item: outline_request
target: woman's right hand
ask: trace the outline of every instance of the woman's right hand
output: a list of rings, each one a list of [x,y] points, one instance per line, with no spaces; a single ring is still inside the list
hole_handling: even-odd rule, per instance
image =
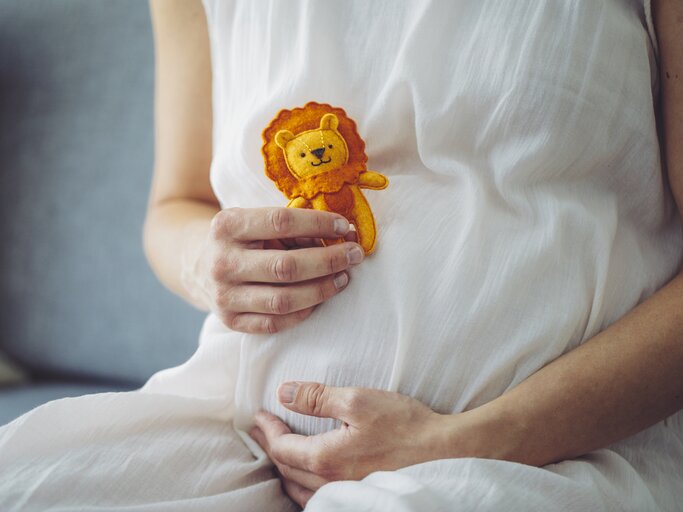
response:
[[[327,247],[305,247],[286,250],[287,239],[308,238],[338,238],[348,231],[348,221],[338,214],[305,209],[283,208],[220,209],[220,204],[211,187],[212,136],[213,126],[211,94],[212,79],[209,33],[202,1],[156,0],[150,3],[155,35],[155,103],[156,107],[155,168],[144,232],[145,252],[154,272],[169,289],[200,309],[213,311],[230,329],[256,333],[276,332],[304,320],[315,306],[344,289],[348,278],[347,268],[362,261],[363,251],[356,243],[348,242]],[[336,231],[334,225],[336,219],[342,229]]]
[[[302,238],[340,238],[349,233],[349,223],[342,215],[317,210],[276,207],[258,208],[230,208],[222,210],[213,218],[209,232],[194,260],[184,269],[183,284],[194,296],[199,299],[231,329],[251,333],[274,333],[298,323],[308,317],[316,306],[344,289],[349,279],[347,269],[362,262],[365,253],[358,244],[350,241],[324,247],[305,247],[288,250],[272,248],[283,247],[282,240]]]

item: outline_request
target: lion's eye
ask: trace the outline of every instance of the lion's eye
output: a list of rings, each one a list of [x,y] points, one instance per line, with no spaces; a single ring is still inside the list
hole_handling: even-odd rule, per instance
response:
[[[304,152],[303,151],[300,155],[302,158],[306,156]]]
[[[329,143],[328,148],[332,149],[334,147],[332,146],[334,145],[330,144]]]

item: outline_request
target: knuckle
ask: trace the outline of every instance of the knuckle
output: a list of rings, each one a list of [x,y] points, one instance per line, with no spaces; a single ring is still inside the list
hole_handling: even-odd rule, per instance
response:
[[[209,272],[212,280],[215,281],[220,281],[224,277],[225,273],[225,269],[223,263],[221,259],[215,258],[210,264]]]
[[[287,479],[291,479],[292,475],[291,467],[285,464],[275,461],[274,462],[281,476]]]
[[[216,229],[219,234],[235,235],[239,230],[243,223],[243,216],[241,208],[232,207],[232,208],[223,209],[214,219],[217,223]]]
[[[321,450],[321,451],[312,456],[310,460],[310,468],[311,472],[327,480],[331,481],[335,479],[336,473],[336,468],[327,455],[326,452]]]
[[[279,322],[273,317],[265,316],[262,321],[261,332],[269,334],[273,334],[277,333],[280,329],[279,328]]]
[[[225,326],[232,330],[239,331],[241,322],[238,318],[238,315],[227,313],[221,313],[220,318]]]
[[[230,291],[222,291],[217,292],[217,293],[214,301],[217,307],[221,311],[226,311],[226,312],[230,310],[232,305],[232,295]]]
[[[220,262],[220,264],[222,271],[221,277],[231,277],[235,276],[239,274],[241,270],[241,264],[239,259],[233,255],[227,254]]]
[[[326,465],[318,453],[314,455],[310,456],[308,464],[309,470],[313,473],[319,476],[323,476],[320,474],[326,469]]]
[[[287,254],[282,254],[274,258],[272,264],[271,263],[272,269],[271,271],[273,276],[276,280],[286,282],[291,281],[295,278],[297,270],[296,266],[297,266],[295,258],[291,255]]]
[[[277,314],[281,315],[290,312],[292,301],[290,297],[287,293],[283,292],[275,293],[270,297],[270,301],[269,308],[271,313]]]
[[[280,471],[280,466],[283,465],[281,462],[279,462],[283,454],[279,444],[277,441],[275,441],[270,443],[268,454],[270,458],[275,465]]]
[[[209,234],[212,240],[217,241],[221,238],[222,234],[221,212],[217,213],[210,221]]]
[[[345,248],[340,250],[335,250],[331,255],[329,260],[329,264],[328,273],[333,274],[337,272],[346,268],[347,264],[346,250]]]
[[[270,456],[274,463],[278,464],[282,466],[287,466],[286,470],[291,473],[291,467],[280,461],[286,458],[286,451],[278,440],[276,440],[271,442],[270,447]]]
[[[351,388],[347,390],[344,397],[343,397],[341,405],[344,410],[348,412],[358,411],[358,410],[363,408],[366,402],[366,395],[356,388]]]
[[[278,208],[271,211],[270,216],[270,221],[275,232],[280,233],[285,233],[289,232],[291,225],[293,221],[292,214],[288,209],[284,208]]]
[[[317,230],[318,233],[327,233],[329,230],[330,232],[329,223],[332,222],[321,215],[316,215],[315,226]]]
[[[319,304],[323,302],[327,299],[329,295],[327,290],[331,287],[321,284],[317,286],[316,287],[316,295],[317,295],[315,299],[317,304]]]
[[[313,383],[307,386],[303,386],[303,395],[302,397],[308,411],[311,411],[315,415],[319,415],[322,410],[324,397],[326,386],[321,383]]]

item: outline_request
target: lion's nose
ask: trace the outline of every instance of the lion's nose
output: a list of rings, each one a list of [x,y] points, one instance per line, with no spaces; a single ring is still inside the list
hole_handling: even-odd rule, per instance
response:
[[[325,149],[324,147],[313,150],[311,150],[311,153],[317,157],[318,159],[322,159]]]

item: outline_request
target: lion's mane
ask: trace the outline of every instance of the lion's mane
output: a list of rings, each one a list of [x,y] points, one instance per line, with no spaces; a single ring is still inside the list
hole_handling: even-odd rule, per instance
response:
[[[367,159],[364,142],[358,133],[355,122],[349,118],[343,109],[326,104],[309,102],[303,107],[280,111],[262,133],[263,140],[262,153],[264,157],[266,174],[289,199],[300,197],[311,199],[321,192],[326,193],[338,192],[344,185],[357,183],[360,174],[367,170]],[[283,151],[275,142],[275,136],[279,130],[287,129],[296,136],[301,132],[319,128],[321,117],[327,113],[335,114],[339,121],[337,130],[345,140],[348,150],[348,161],[343,167],[313,175],[304,179],[299,179],[289,171]]]

